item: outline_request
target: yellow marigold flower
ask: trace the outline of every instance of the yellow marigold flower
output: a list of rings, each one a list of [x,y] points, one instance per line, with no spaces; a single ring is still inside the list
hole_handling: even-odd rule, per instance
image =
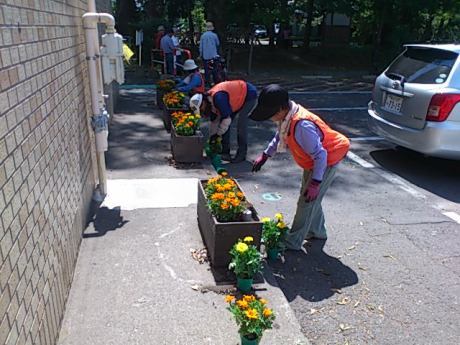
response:
[[[263,219],[262,217],[262,222],[265,223],[272,221],[270,220],[272,219],[268,217],[264,217]]]
[[[253,309],[248,309],[250,310],[245,311],[245,315],[250,319],[256,319],[258,318],[258,314],[257,310]]]
[[[264,317],[268,317],[272,315],[272,310],[267,308],[266,307],[263,311],[263,315]]]
[[[253,242],[254,241],[253,237],[249,236],[247,236],[244,238],[244,242]]]
[[[266,305],[268,303],[266,299],[261,298],[259,301],[264,305]]]
[[[220,175],[225,177],[226,175],[227,177],[228,173],[224,171],[223,172],[222,171]]]
[[[241,253],[246,252],[248,249],[248,245],[246,243],[240,242],[236,245],[236,250]]]
[[[239,192],[236,193],[237,197],[241,198],[241,200],[244,196],[244,194],[243,193],[239,191]]]
[[[216,186],[217,191],[221,192],[225,191],[225,188],[223,186],[219,185]]]
[[[240,201],[237,199],[233,199],[231,202],[232,206],[237,207],[240,205]]]
[[[225,297],[225,301],[226,303],[230,303],[236,298],[232,295],[228,295]]]
[[[201,117],[201,116],[197,114],[198,115],[195,115],[196,120],[197,119],[200,119]]]
[[[275,216],[276,219],[280,221],[283,221],[283,215],[280,213],[276,213]]]
[[[280,221],[277,225],[278,228],[282,229],[286,228],[286,224],[282,221]]]
[[[224,203],[221,204],[221,208],[222,210],[226,210],[230,207],[229,206],[228,204],[224,202]]]
[[[243,300],[249,303],[255,301],[256,297],[255,299],[255,296],[251,295],[244,295],[243,298]]]
[[[238,300],[236,303],[239,308],[242,309],[247,309],[248,307],[249,306],[247,301],[243,300]]]
[[[229,192],[228,195],[229,198],[235,198],[235,193],[233,192]]]

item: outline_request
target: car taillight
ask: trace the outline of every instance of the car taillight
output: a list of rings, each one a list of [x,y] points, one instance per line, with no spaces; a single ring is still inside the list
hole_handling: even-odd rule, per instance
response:
[[[441,122],[446,120],[450,114],[455,105],[460,102],[460,94],[435,94],[432,98],[429,106],[426,118],[427,121],[432,121]]]

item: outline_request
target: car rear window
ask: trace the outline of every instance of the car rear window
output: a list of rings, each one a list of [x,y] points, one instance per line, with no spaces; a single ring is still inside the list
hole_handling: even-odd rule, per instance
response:
[[[392,79],[401,79],[403,76],[406,82],[422,84],[442,84],[447,79],[458,56],[457,53],[440,49],[412,47],[408,47],[405,52],[398,57],[390,66],[386,72],[386,76]]]

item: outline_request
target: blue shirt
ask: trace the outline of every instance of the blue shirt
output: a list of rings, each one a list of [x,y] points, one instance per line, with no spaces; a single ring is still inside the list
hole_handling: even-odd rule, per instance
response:
[[[228,93],[224,91],[220,91],[215,94],[213,100],[214,107],[220,111],[221,115],[221,119],[233,116],[234,114],[231,107]],[[252,100],[257,98],[257,90],[255,86],[247,82],[247,92],[245,102]]]
[[[303,150],[307,154],[312,158],[314,162],[312,178],[321,182],[327,167],[327,152],[322,145],[323,135],[319,128],[312,122],[307,120],[301,120],[297,125],[295,129],[295,139],[298,144]],[[264,152],[269,156],[273,156],[276,152],[280,140],[278,131]]]
[[[191,92],[194,88],[200,87],[202,83],[202,79],[199,73],[194,73],[190,76],[190,80],[188,84],[184,81],[189,77],[184,78],[177,86],[177,90],[178,90],[185,93]]]
[[[166,54],[172,54],[175,48],[172,38],[168,35],[164,35],[161,40],[160,43],[160,47],[162,51]]]
[[[199,45],[200,56],[205,60],[209,60],[215,58],[218,54],[218,48],[220,44],[218,36],[213,32],[212,31],[208,31],[204,33],[203,33],[200,39],[200,47]]]

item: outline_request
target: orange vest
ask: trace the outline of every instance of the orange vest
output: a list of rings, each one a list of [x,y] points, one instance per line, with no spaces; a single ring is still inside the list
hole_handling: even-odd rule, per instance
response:
[[[191,95],[193,95],[197,93],[205,93],[205,81],[202,74],[199,71],[195,73],[197,73],[199,74],[201,81],[201,82],[200,86],[193,88],[191,92]]]
[[[215,107],[213,103],[214,95],[218,92],[224,91],[228,93],[230,105],[233,113],[238,112],[243,106],[246,98],[247,92],[247,83],[242,80],[233,80],[231,81],[225,81],[218,84],[209,90],[207,94],[211,96],[213,112],[217,114],[217,115],[221,115],[219,110]]]
[[[342,134],[330,128],[321,118],[307,110],[301,106],[299,106],[299,110],[293,117],[291,121],[286,143],[287,144],[294,159],[300,167],[307,170],[311,170],[314,165],[314,161],[300,146],[295,139],[295,129],[298,122],[303,120],[307,120],[314,123],[319,128],[323,135],[322,145],[327,152],[327,166],[332,166],[340,162],[346,155],[349,149],[350,143],[348,138]]]

